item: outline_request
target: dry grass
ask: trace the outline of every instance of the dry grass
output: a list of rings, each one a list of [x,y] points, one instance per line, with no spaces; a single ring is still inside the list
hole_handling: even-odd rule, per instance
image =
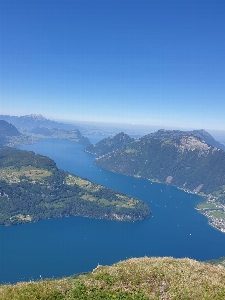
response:
[[[10,285],[0,286],[0,299],[4,300],[13,299],[17,300],[56,299],[135,299],[141,300],[154,299],[167,299],[186,300],[190,299],[197,300],[205,299],[210,300],[225,300],[225,268],[199,262],[189,259],[157,258],[149,258],[145,257],[137,259],[135,258],[120,262],[112,266],[101,266],[97,268],[91,273],[87,275],[81,276],[78,279],[50,280],[28,283],[21,283],[14,285]]]

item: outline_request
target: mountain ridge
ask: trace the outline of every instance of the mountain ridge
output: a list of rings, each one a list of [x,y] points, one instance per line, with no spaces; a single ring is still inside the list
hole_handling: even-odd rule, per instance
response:
[[[202,139],[208,144],[214,147],[220,148],[221,149],[225,151],[225,145],[222,144],[214,139],[208,132],[203,129],[190,131],[173,130],[169,130],[161,129],[156,132],[152,133],[151,133],[141,138],[143,138],[147,137],[159,139],[169,139],[183,137],[181,136],[187,135],[191,136],[192,135],[198,137]]]
[[[68,130],[79,129],[80,126],[78,125],[71,124],[67,124],[50,120],[46,118],[39,114],[32,114],[30,115],[20,116],[0,115],[0,119],[10,123],[20,130],[23,131],[29,130],[35,127],[42,126],[42,127],[53,128],[67,129]]]
[[[134,175],[149,179],[157,178],[161,182],[166,182],[166,178],[169,176],[173,176],[173,182],[176,181],[176,170],[180,169],[180,173],[178,172],[179,183],[173,185],[180,187],[186,186],[187,190],[189,186],[192,191],[199,185],[202,184],[202,177],[207,177],[208,172],[203,172],[202,176],[197,179],[192,180],[192,184],[188,184],[188,182],[184,171],[191,168],[196,171],[198,166],[198,173],[205,168],[209,170],[210,167],[213,173],[214,169],[222,177],[221,184],[225,184],[225,174],[224,170],[225,166],[225,152],[222,150],[211,146],[206,143],[200,138],[189,135],[171,139],[153,139],[147,136],[131,143],[124,148],[118,149],[96,159],[96,164],[102,167],[116,172],[134,176]],[[221,160],[222,165],[217,163],[213,165],[211,160],[216,160],[217,158]],[[204,187],[203,190],[208,193],[213,191],[208,187]]]

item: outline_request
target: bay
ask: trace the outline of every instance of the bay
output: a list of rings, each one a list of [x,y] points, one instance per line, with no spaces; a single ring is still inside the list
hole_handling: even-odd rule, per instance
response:
[[[77,273],[91,271],[99,264],[106,265],[131,257],[154,256],[188,257],[200,260],[205,260],[225,256],[225,235],[207,224],[207,219],[194,209],[195,205],[203,200],[200,196],[190,194],[170,186],[151,182],[147,180],[116,174],[100,168],[94,164],[94,156],[83,151],[83,146],[73,142],[65,140],[46,139],[38,141],[36,144],[17,147],[50,157],[57,163],[57,167],[119,191],[139,198],[149,203],[152,213],[149,219],[133,223],[92,219],[80,217],[73,217],[58,219],[43,220],[36,223],[32,223],[10,227],[0,226],[0,282],[13,282],[43,278],[68,276]]]

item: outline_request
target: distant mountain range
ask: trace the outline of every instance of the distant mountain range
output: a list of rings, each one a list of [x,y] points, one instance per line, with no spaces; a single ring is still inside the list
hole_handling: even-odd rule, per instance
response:
[[[41,115],[39,114],[32,114],[30,115],[20,116],[0,115],[0,120],[4,120],[12,124],[17,128],[22,131],[26,131],[26,130],[30,131],[33,128],[37,127],[56,128],[70,130],[75,129],[79,129],[79,125],[67,124],[62,123],[54,121],[47,119]]]
[[[13,146],[20,144],[29,144],[33,143],[42,138],[58,138],[67,139],[87,146],[91,144],[88,138],[83,136],[78,129],[76,129],[74,125],[64,124],[49,120],[45,118],[41,115],[31,115],[19,117],[11,116],[4,116],[0,115],[0,145],[4,145]],[[22,132],[20,133],[16,127]]]
[[[69,130],[57,128],[49,128],[51,129],[44,127],[36,127],[32,129],[31,128],[30,133],[36,136],[39,136],[43,138],[61,138],[70,140],[87,146],[91,145],[90,140],[89,142],[88,138],[83,136],[78,129]]]
[[[214,139],[204,131],[187,132],[159,130],[158,132],[147,135],[139,139],[134,140],[130,139],[131,143],[127,143],[130,138],[121,133],[112,138],[108,138],[103,140],[92,147],[87,147],[88,151],[98,156],[96,160],[96,164],[101,167],[117,173],[145,178],[154,181],[170,184],[189,191],[203,195],[210,195],[225,205],[225,151],[209,144],[197,135],[205,136],[214,143]],[[121,141],[119,149],[117,146],[119,141]]]

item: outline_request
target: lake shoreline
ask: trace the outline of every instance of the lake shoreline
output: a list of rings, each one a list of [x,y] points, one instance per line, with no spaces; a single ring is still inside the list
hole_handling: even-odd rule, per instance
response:
[[[151,179],[142,177],[138,175],[134,175],[130,177],[145,179],[151,182],[156,183],[162,184],[168,186],[172,186],[189,194],[196,195],[197,195],[205,199],[204,203],[207,204],[216,203],[217,206],[222,214],[224,214],[224,218],[220,218],[215,216],[212,214],[213,210],[208,209],[207,212],[204,210],[197,207],[198,206],[194,207],[197,211],[206,217],[207,217],[209,225],[223,233],[225,233],[225,205],[216,202],[216,197],[214,197],[210,194],[204,194],[201,192],[194,192],[185,188],[179,187],[166,182],[160,182],[159,180],[155,179]],[[104,169],[113,173],[128,176],[125,174],[121,173],[117,173],[113,171],[106,169]],[[93,154],[85,150],[84,151],[93,155]],[[94,163],[96,164],[95,160]]]

